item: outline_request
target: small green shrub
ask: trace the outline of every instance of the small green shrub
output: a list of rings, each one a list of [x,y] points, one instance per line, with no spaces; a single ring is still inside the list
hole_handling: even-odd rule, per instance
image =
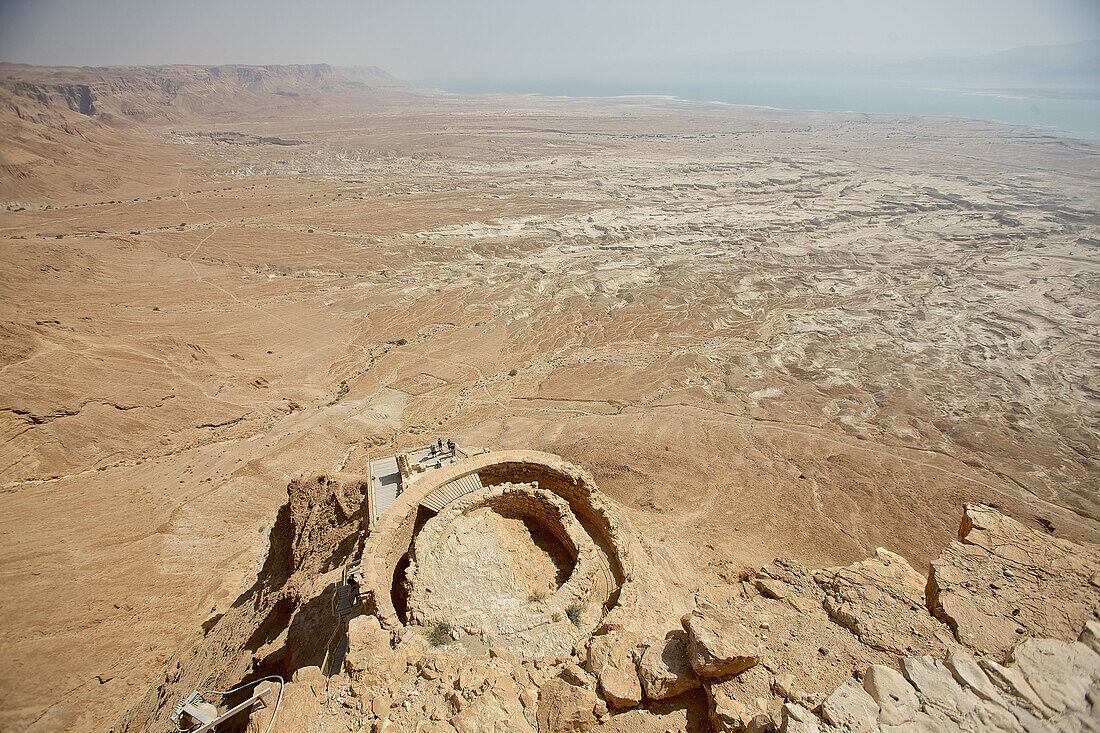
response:
[[[560,613],[556,612],[551,615],[552,621],[556,623],[561,621],[562,620],[562,616]]]
[[[441,621],[435,625],[428,636],[429,643],[436,647],[441,646],[451,641],[452,627],[446,622]]]
[[[349,392],[349,387],[346,380],[343,380],[339,383],[335,397],[326,405],[331,406],[335,404]]]
[[[159,311],[159,307],[155,306],[151,308],[153,309],[151,310],[155,311]]]
[[[402,338],[394,342],[397,346],[403,346],[407,344],[408,343],[406,339]]]
[[[582,607],[576,603],[566,608],[566,613],[570,621],[579,629],[581,626],[581,619]]]
[[[514,368],[513,368],[508,372],[508,376],[513,377],[517,376],[518,374],[518,369]]]

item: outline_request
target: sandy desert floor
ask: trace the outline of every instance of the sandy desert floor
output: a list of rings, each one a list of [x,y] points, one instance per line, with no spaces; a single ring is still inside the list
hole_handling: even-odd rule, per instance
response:
[[[785,555],[815,567],[848,563],[884,545],[922,569],[956,531],[963,501],[981,500],[1060,537],[1100,541],[1100,253],[1100,146],[991,123],[768,111],[652,99],[585,100],[405,96],[364,110],[186,120],[142,127],[122,144],[83,150],[61,187],[36,189],[8,176],[9,210],[0,212],[0,729],[103,730],[162,673],[161,666],[201,623],[223,611],[252,581],[291,476],[334,469],[443,436],[467,445],[545,449],[588,468],[688,589]],[[9,174],[19,151],[1,144]]]

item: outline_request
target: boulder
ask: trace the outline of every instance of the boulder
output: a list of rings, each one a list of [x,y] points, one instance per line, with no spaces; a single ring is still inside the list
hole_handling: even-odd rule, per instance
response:
[[[924,705],[924,710],[949,719],[953,725],[966,730],[982,730],[989,729],[1016,731],[1020,729],[1018,717],[1003,704],[1003,699],[998,695],[990,682],[971,659],[972,668],[968,668],[963,657],[956,657],[956,664],[966,671],[966,676],[973,677],[975,672],[984,680],[985,694],[992,694],[990,699],[981,698],[967,687],[960,684],[944,662],[926,656],[917,658],[913,657],[902,659],[903,674],[917,691]]]
[[[982,699],[997,704],[1003,704],[1003,698],[972,656],[960,648],[953,648],[947,655],[944,661],[946,666],[951,672],[956,681]]]
[[[579,687],[585,687],[593,690],[595,686],[595,680],[593,676],[576,664],[568,661],[559,673],[559,677],[570,684]]]
[[[566,733],[592,730],[597,724],[595,713],[597,698],[595,692],[586,688],[572,685],[560,678],[554,678],[547,681],[540,690],[537,712],[538,733]]]
[[[370,615],[362,615],[349,620],[347,636],[348,646],[344,661],[344,669],[352,677],[377,670],[380,666],[387,665],[392,660],[393,650],[390,641],[390,634],[382,628],[377,617]]]
[[[756,575],[754,583],[758,591],[765,595],[775,594],[776,598],[802,595],[820,601],[820,591],[814,581],[813,572],[798,562],[788,558],[778,558],[761,568]],[[762,586],[759,581],[764,581]]]
[[[317,667],[306,667],[296,671],[291,681],[285,684],[278,707],[278,713],[270,733],[304,733],[314,730],[326,689],[327,679]],[[246,728],[246,733],[265,733],[271,721],[272,708],[260,708],[252,713]]]
[[[737,698],[728,682],[707,681],[704,685],[708,703],[708,713],[711,725],[715,733],[732,733],[745,730],[758,711],[749,707],[742,701]]]
[[[856,680],[849,678],[827,697],[821,708],[823,717],[828,723],[851,733],[871,733],[876,730],[879,707],[875,701]]]
[[[523,714],[523,708],[516,694],[498,694],[497,689],[489,693],[477,696],[455,716],[449,722],[460,733],[480,733],[484,731],[494,731],[494,733],[534,733],[535,729],[529,724]],[[588,728],[570,728],[566,727],[555,730],[588,730]]]
[[[752,718],[747,728],[748,733],[775,733],[778,729],[771,715],[767,713],[759,713]]]
[[[788,702],[782,706],[782,723],[781,730],[785,733],[820,733],[822,728],[820,719],[806,708],[798,704]]]
[[[785,583],[768,577],[757,577],[754,582],[756,589],[769,598],[778,599],[785,599],[789,594],[789,590]]]
[[[639,664],[639,674],[645,697],[651,700],[659,700],[669,698],[700,687],[700,682],[691,665],[687,653],[687,633],[680,631],[672,631],[664,640],[651,644],[644,653]]]
[[[1048,717],[1051,712],[1036,693],[1022,673],[1015,667],[1005,666],[988,659],[982,659],[979,663],[980,667],[995,684],[1009,695],[1017,703],[1023,703],[1028,709],[1042,717]]]
[[[1090,689],[1100,676],[1100,655],[1085,645],[1078,642],[1069,643],[1054,639],[1028,639],[1015,646],[1009,656],[1009,661],[1015,664],[1044,704],[1056,712],[1070,711],[1083,712],[1089,708],[1087,697]]]
[[[1100,621],[1093,619],[1089,619],[1085,624],[1078,638],[1079,641],[1089,647],[1095,652],[1100,653]]]
[[[609,706],[618,710],[636,706],[642,701],[642,690],[637,668],[637,653],[640,645],[637,636],[628,631],[614,631],[591,638],[585,667],[597,677],[600,691]]]
[[[691,667],[698,675],[706,677],[717,677],[737,674],[757,664],[763,655],[763,648],[759,639],[741,623],[708,604],[702,604],[683,619],[683,625],[687,633],[686,653]]]
[[[796,701],[801,699],[805,696],[805,692],[799,687],[793,674],[786,673],[777,675],[773,680],[771,684],[771,689],[773,693],[785,700],[791,700]]]
[[[930,699],[951,701],[952,706],[957,707],[966,695],[968,703],[961,708],[972,707],[978,698],[962,688],[956,681],[944,663],[929,656],[903,658],[901,665],[904,676],[922,696]]]
[[[917,695],[913,688],[899,672],[882,665],[873,665],[867,669],[863,681],[863,688],[879,706],[879,722],[884,725],[899,725],[913,720],[921,706]]]

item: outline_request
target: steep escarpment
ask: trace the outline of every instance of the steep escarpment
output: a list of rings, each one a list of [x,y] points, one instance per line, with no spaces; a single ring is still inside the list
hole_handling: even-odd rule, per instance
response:
[[[33,100],[44,106],[58,108],[63,107],[84,115],[92,115],[96,113],[91,87],[87,84],[62,83],[56,84],[39,85],[21,81],[17,81],[10,85],[10,91],[15,95]]]
[[[326,64],[249,66],[245,65],[200,66],[190,65],[126,67],[38,67],[0,63],[0,86],[18,99],[55,109],[65,108],[118,126],[128,120],[145,122],[175,120],[182,114],[217,114],[243,109],[242,105],[288,105],[331,93],[352,96],[348,101],[362,101],[371,89],[399,89],[406,85],[376,67],[336,69]]]
[[[135,173],[134,164],[150,153],[149,126],[235,120],[247,114],[292,115],[318,104],[345,110],[369,108],[407,85],[375,67],[346,67],[338,69],[324,64],[254,66],[238,65],[204,66],[80,67],[40,67],[0,63],[0,134],[7,143],[0,161],[0,199],[10,206],[25,206],[42,196],[57,200],[57,196],[115,191]],[[105,184],[94,190],[75,182],[82,167],[106,172]]]
[[[694,609],[660,629],[607,623],[555,659],[525,659],[500,646],[478,655],[448,640],[430,642],[415,634],[392,635],[370,614],[349,623],[349,645],[343,671],[326,679],[315,670],[301,668],[287,689],[290,708],[274,721],[274,731],[368,730],[381,731],[428,730],[437,733],[485,730],[550,733],[602,729],[640,731],[866,731],[895,729],[1020,731],[1086,728],[1100,709],[1100,590],[1083,575],[1069,575],[1061,585],[1035,585],[1026,578],[1030,560],[1017,552],[1028,545],[1038,566],[1054,553],[1069,564],[1095,563],[1098,550],[1029,532],[989,507],[970,505],[962,527],[999,528],[998,541],[983,544],[992,562],[1013,562],[1023,572],[1004,576],[1004,583],[983,593],[993,614],[1008,591],[1018,606],[1061,608],[1058,618],[1031,621],[994,649],[976,645],[934,615],[923,601],[924,578],[903,558],[880,547],[872,558],[845,567],[814,570],[781,558],[731,585],[706,588],[696,596]],[[272,719],[269,709],[255,713],[248,730],[262,732]],[[936,561],[933,577],[959,553],[953,544]]]
[[[169,729],[168,719],[178,701],[194,689],[227,689],[239,683],[272,674],[289,676],[300,667],[322,664],[335,635],[331,610],[340,566],[357,548],[363,500],[362,482],[350,477],[338,480],[319,475],[293,480],[288,487],[288,501],[280,510],[270,533],[267,556],[253,586],[240,596],[225,613],[204,622],[202,632],[192,637],[168,663],[162,680],[123,715],[112,731],[153,731]]]

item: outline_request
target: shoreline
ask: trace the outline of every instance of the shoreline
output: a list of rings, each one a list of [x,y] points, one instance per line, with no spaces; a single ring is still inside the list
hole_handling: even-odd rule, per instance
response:
[[[1088,131],[1069,130],[1055,125],[1028,124],[989,117],[973,116],[961,114],[934,114],[911,112],[896,112],[866,111],[858,109],[826,109],[815,107],[791,107],[686,97],[676,94],[641,93],[600,95],[543,93],[535,91],[517,92],[498,91],[490,92],[471,92],[453,91],[439,87],[431,87],[433,92],[458,97],[513,97],[554,100],[593,101],[640,100],[685,103],[782,112],[816,114],[866,115],[879,117],[945,119],[998,124],[1082,142],[1100,142],[1100,118],[1097,119],[1098,130]],[[1079,103],[1100,103],[1100,99],[1082,98],[1030,97],[1021,95],[1010,95],[994,90],[982,90],[954,89],[947,87],[921,87],[911,88],[934,93],[1017,101],[1041,101]]]

